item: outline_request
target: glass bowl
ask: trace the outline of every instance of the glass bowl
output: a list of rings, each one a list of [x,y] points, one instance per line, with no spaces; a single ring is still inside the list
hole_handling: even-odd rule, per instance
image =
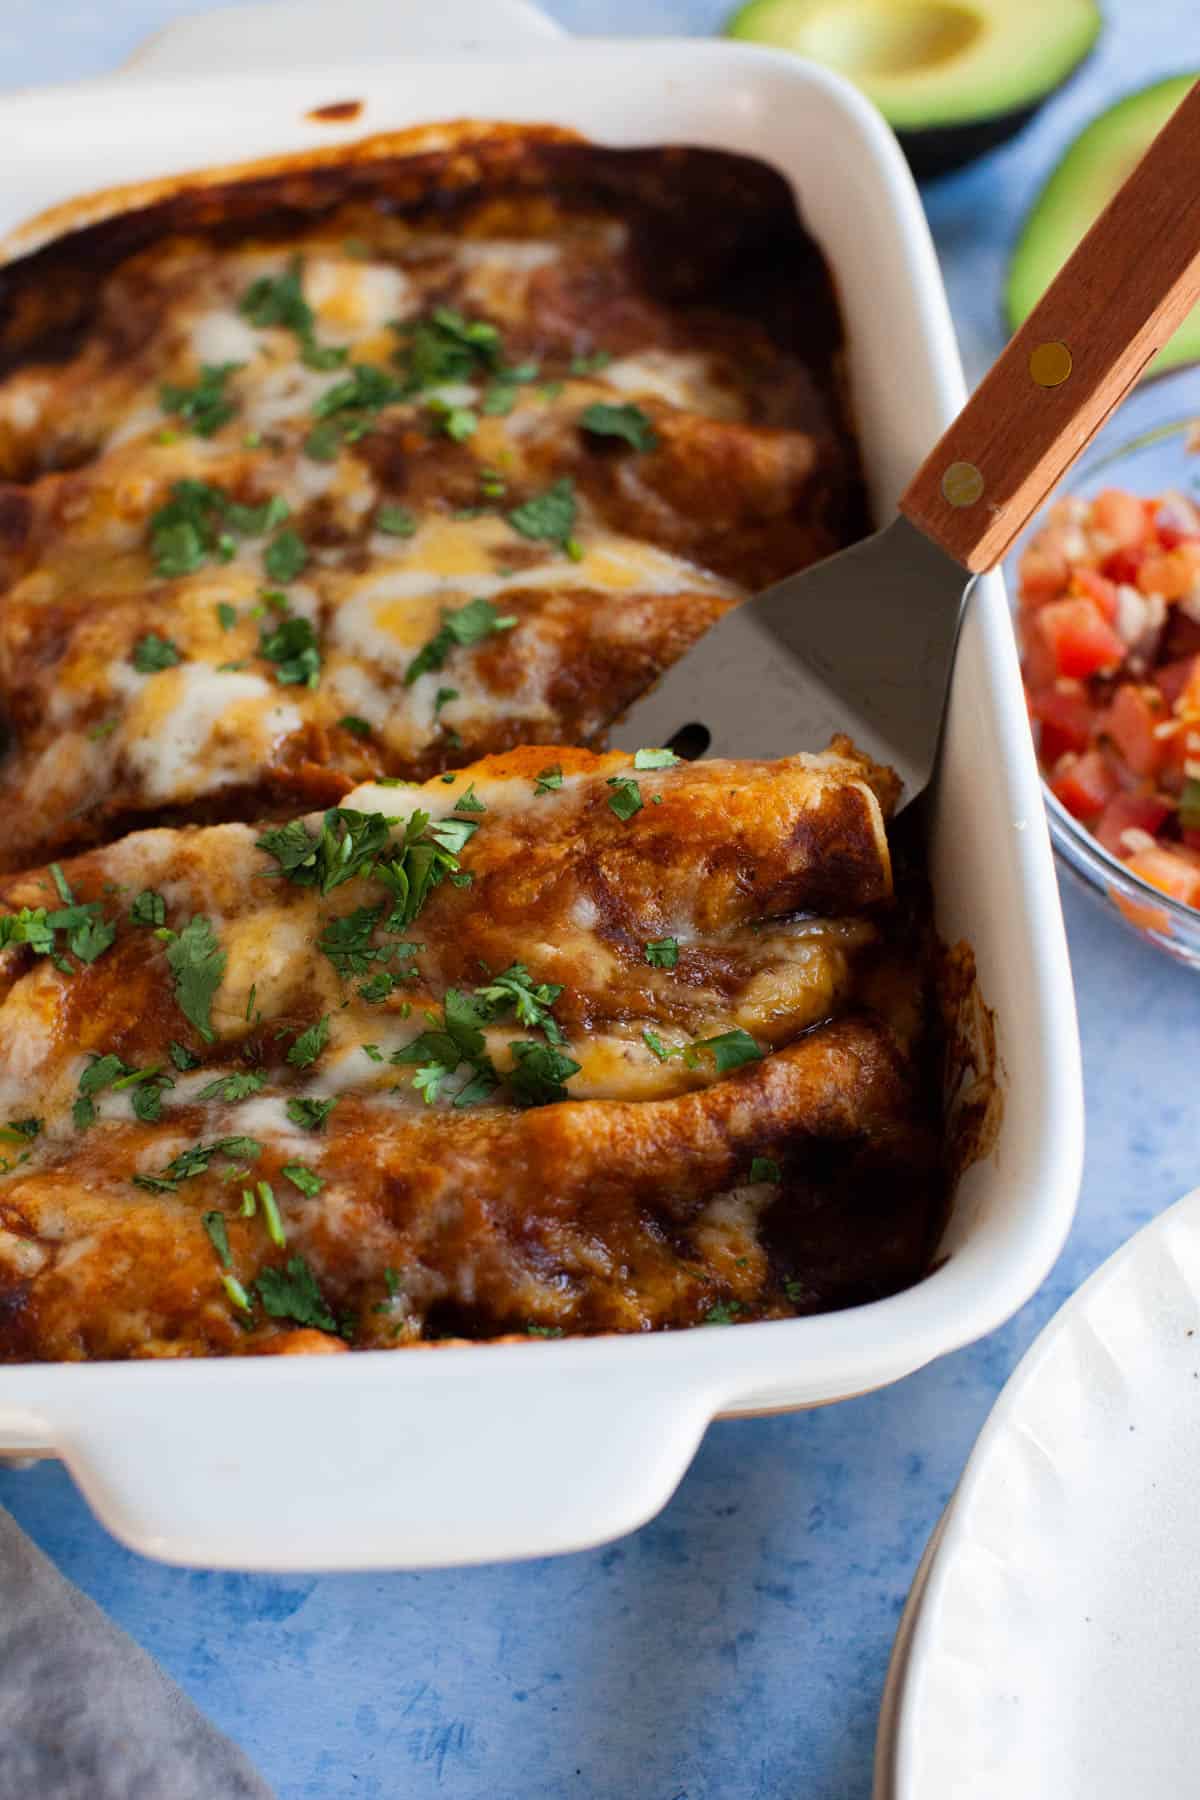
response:
[[[1052,497],[1075,496],[1090,500],[1105,487],[1121,487],[1146,497],[1172,490],[1183,492],[1200,501],[1200,453],[1187,447],[1200,425],[1200,368],[1190,368],[1148,381],[1123,403]],[[1129,928],[1183,964],[1200,971],[1200,911],[1168,896],[1132,872],[1073,817],[1042,782],[1050,833],[1059,862]],[[1020,552],[1045,521],[1042,511],[1020,537],[1004,567],[1009,594],[1015,612]]]

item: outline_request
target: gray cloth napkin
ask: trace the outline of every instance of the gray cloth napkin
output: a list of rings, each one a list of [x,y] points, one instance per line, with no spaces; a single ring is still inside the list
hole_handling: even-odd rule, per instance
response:
[[[239,1750],[211,1724],[130,1637],[112,1623],[82,1592],[65,1580],[8,1516],[0,1511],[0,1796],[39,1796],[49,1800],[272,1800],[271,1792]]]

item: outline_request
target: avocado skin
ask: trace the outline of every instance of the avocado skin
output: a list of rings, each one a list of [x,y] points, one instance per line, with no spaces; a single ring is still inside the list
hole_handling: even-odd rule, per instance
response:
[[[981,120],[950,126],[897,130],[896,135],[914,176],[920,183],[954,172],[1010,140],[1025,128],[1045,104],[1060,94],[1081,66],[1082,62],[1058,87],[1026,106]]]

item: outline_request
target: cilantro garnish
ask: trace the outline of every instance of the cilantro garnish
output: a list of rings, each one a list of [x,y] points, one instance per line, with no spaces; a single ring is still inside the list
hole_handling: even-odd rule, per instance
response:
[[[197,1143],[181,1152],[167,1164],[160,1176],[137,1174],[132,1178],[135,1185],[153,1192],[174,1192],[181,1182],[207,1172],[212,1159],[220,1153],[255,1161],[262,1151],[262,1144],[248,1136],[236,1135],[215,1140],[207,1144]]]
[[[337,1327],[334,1317],[322,1295],[314,1273],[304,1257],[297,1255],[289,1259],[284,1270],[268,1267],[262,1269],[254,1285],[265,1310],[272,1317],[287,1319],[297,1324],[336,1334]]]
[[[148,633],[138,640],[131,653],[131,660],[135,669],[140,673],[148,674],[161,671],[177,665],[182,661],[181,652],[173,642],[154,633]]]
[[[232,1261],[227,1232],[225,1215],[220,1210],[208,1210],[202,1216],[203,1225],[221,1265],[224,1269],[230,1269]]]
[[[300,615],[289,615],[269,631],[260,635],[258,654],[276,665],[276,680],[285,685],[304,685],[312,689],[318,685],[321,667],[321,657],[318,641],[311,621]]]
[[[464,794],[455,801],[455,810],[462,812],[483,813],[487,810],[486,805],[475,793],[474,784],[470,783]]]
[[[733,1300],[713,1305],[700,1322],[705,1325],[727,1325],[733,1323],[737,1315],[747,1310],[742,1302]]]
[[[781,1180],[781,1166],[773,1159],[757,1156],[752,1159],[748,1179],[752,1183],[765,1183],[778,1184]]]
[[[527,1335],[534,1337],[540,1337],[550,1339],[562,1338],[563,1334],[563,1327],[534,1324],[530,1324],[525,1327]]]
[[[647,941],[644,947],[647,965],[669,969],[676,967],[678,960],[678,941],[673,937],[667,937]]]
[[[377,508],[374,518],[375,529],[385,534],[408,538],[416,533],[417,527],[417,520],[414,514],[406,508],[398,504],[384,503]]]
[[[46,955],[62,973],[71,974],[74,968],[56,943],[56,933],[63,932],[67,947],[86,965],[93,962],[115,942],[116,926],[104,919],[100,902],[72,903],[56,910],[23,907],[16,913],[0,914],[0,950],[15,946],[27,946],[34,955]],[[70,893],[63,880],[58,891]]]
[[[377,1003],[386,1000],[397,986],[399,978],[391,972],[381,970],[361,984],[357,990],[360,998],[369,1003]]]
[[[43,1121],[40,1117],[31,1116],[26,1118],[8,1120],[6,1125],[0,1128],[0,1140],[12,1143],[19,1143],[35,1139],[43,1130]]]
[[[240,361],[221,364],[202,364],[198,381],[190,387],[165,383],[160,386],[159,398],[162,411],[180,416],[199,436],[211,436],[234,415],[237,406],[224,390],[228,377],[244,366]]]
[[[310,1097],[292,1097],[286,1103],[287,1116],[294,1123],[304,1128],[316,1131],[320,1131],[337,1102],[337,1096],[326,1099]]]
[[[231,1274],[227,1273],[222,1276],[222,1284],[231,1302],[240,1312],[248,1314],[252,1311],[251,1301],[240,1281]]]
[[[543,493],[533,497],[507,514],[508,521],[521,535],[534,540],[545,540],[564,546],[571,537],[576,522],[577,504],[572,480],[564,475]]]
[[[306,1165],[293,1163],[283,1166],[281,1173],[306,1197],[313,1197],[320,1192],[325,1184],[324,1179]]]
[[[230,1104],[245,1099],[261,1091],[266,1083],[266,1074],[255,1071],[232,1073],[218,1078],[211,1082],[195,1096],[198,1101],[219,1100]]]
[[[499,330],[487,321],[470,319],[450,307],[438,306],[426,317],[397,326],[402,342],[394,357],[404,379],[404,391],[410,395],[424,389],[466,382],[481,372],[498,371],[503,351]]]
[[[288,527],[275,537],[264,552],[264,569],[271,580],[286,583],[294,579],[302,572],[308,561],[308,548],[293,527]]]
[[[606,784],[612,791],[608,798],[609,806],[619,819],[626,822],[644,807],[638,782],[631,777],[619,777],[608,777]]]
[[[556,791],[562,789],[564,777],[561,764],[553,764],[535,773],[534,784],[534,792],[536,796],[546,792]]]
[[[343,442],[354,443],[372,428],[374,416],[384,407],[404,397],[404,388],[386,371],[373,364],[355,364],[347,377],[331,386],[317,401],[313,410],[317,422],[305,442],[305,452],[317,461],[333,460]]]
[[[636,750],[634,758],[634,768],[639,771],[663,769],[675,766],[681,761],[680,757],[671,750],[663,748],[644,748]]]
[[[642,452],[650,451],[657,447],[658,437],[649,418],[637,405],[596,402],[587,407],[580,416],[579,424],[585,432],[594,436],[619,439],[635,451]]]
[[[488,1007],[487,1018],[498,1017],[511,1008],[520,1024],[542,1031],[549,1042],[560,1045],[565,1041],[560,1028],[549,1012],[563,992],[561,984],[534,984],[528,970],[521,963],[514,963],[490,982],[475,990],[475,999]]]
[[[218,602],[215,609],[219,625],[224,632],[233,628],[237,620],[237,609],[227,602]]]
[[[234,555],[236,547],[233,533],[249,536],[263,535],[288,517],[287,503],[279,496],[254,507],[234,502],[221,489],[192,477],[173,482],[169,500],[150,517],[150,545],[157,573],[168,578],[192,574],[210,558],[226,562]]]
[[[171,934],[166,953],[168,963],[175,977],[175,996],[181,1011],[206,1042],[212,1042],[211,1005],[224,973],[227,959],[206,916],[196,914],[177,935]]]
[[[302,1068],[310,1066],[318,1057],[327,1045],[330,1031],[330,1015],[324,1015],[297,1037],[287,1052],[287,1062],[293,1066]]]
[[[315,340],[315,315],[302,295],[302,259],[296,255],[291,260],[285,273],[277,277],[261,276],[253,282],[239,301],[239,311],[253,324],[261,328],[277,327],[289,330],[299,339],[302,359],[307,366],[316,370],[326,370],[342,365],[347,355],[347,348],[322,346]]]
[[[478,428],[478,414],[472,408],[448,404],[436,398],[428,400],[428,412],[435,430],[458,444],[467,441]]]
[[[339,728],[347,731],[357,738],[364,739],[370,737],[372,730],[370,723],[361,717],[354,715],[345,715],[338,722]]]
[[[508,1045],[515,1062],[508,1074],[509,1085],[519,1104],[531,1106],[560,1101],[567,1098],[567,1090],[563,1083],[580,1070],[581,1065],[552,1045],[518,1041]]]
[[[612,353],[605,350],[598,350],[590,354],[573,356],[569,366],[569,373],[573,376],[586,376],[601,372],[613,361]]]
[[[268,1234],[272,1242],[279,1248],[284,1248],[286,1238],[281,1216],[271,1185],[265,1181],[260,1181],[256,1184],[258,1198],[261,1203]]]
[[[321,835],[315,838],[300,819],[268,832],[255,843],[276,859],[282,872],[296,885],[317,886],[324,895],[352,877],[372,874],[376,859],[389,847],[390,828],[399,822],[397,818],[336,807],[325,812]]]
[[[753,1038],[740,1027],[707,1039],[697,1041],[690,1045],[685,1053],[685,1059],[691,1067],[695,1067],[701,1053],[711,1053],[714,1058],[718,1074],[723,1074],[752,1061],[761,1060],[763,1054]]]
[[[164,925],[166,913],[165,901],[162,895],[153,890],[142,890],[134,899],[130,909],[130,919],[135,925],[158,927]]]
[[[489,636],[512,629],[518,623],[515,615],[501,616],[495,606],[486,598],[474,598],[460,608],[442,611],[440,629],[422,648],[407,668],[404,678],[405,686],[411,686],[422,674],[441,669],[455,646],[471,646]]]
[[[341,977],[365,973],[372,962],[388,955],[389,949],[372,945],[372,935],[383,914],[382,904],[372,907],[361,907],[330,921],[318,942],[318,947],[331,961]]]

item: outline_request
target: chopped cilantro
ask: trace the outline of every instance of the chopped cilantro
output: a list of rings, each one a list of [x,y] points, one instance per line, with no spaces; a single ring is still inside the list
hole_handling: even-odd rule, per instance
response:
[[[455,811],[481,813],[487,812],[486,804],[476,795],[473,782],[461,796],[455,801]]]
[[[573,376],[587,376],[603,371],[613,360],[611,352],[599,350],[590,354],[573,356],[569,366],[569,373]]]
[[[228,377],[245,366],[237,361],[220,364],[202,364],[198,381],[190,387],[164,383],[159,388],[159,400],[163,411],[180,416],[199,436],[211,436],[234,415],[237,406],[224,390]]]
[[[707,1039],[697,1041],[688,1047],[685,1058],[690,1066],[695,1067],[701,1053],[710,1052],[714,1057],[718,1074],[723,1074],[752,1061],[761,1060],[763,1054],[753,1038],[741,1028],[736,1029]]]
[[[561,764],[553,764],[537,772],[534,778],[534,790],[535,796],[548,792],[560,790],[563,785],[564,778]]]
[[[288,615],[271,630],[260,635],[258,654],[276,665],[276,680],[285,685],[304,685],[312,689],[318,685],[321,668],[321,656],[317,638],[311,621],[301,615]]]
[[[685,1055],[685,1046],[668,1047],[658,1035],[648,1028],[642,1030],[643,1040],[648,1048],[658,1061],[665,1062],[675,1057]]]
[[[376,859],[389,847],[389,832],[399,820],[375,813],[364,813],[342,807],[327,810],[320,836],[314,838],[300,819],[272,830],[256,841],[257,846],[273,856],[288,879],[297,885],[317,886],[324,895],[352,877],[372,874]]]
[[[733,1323],[737,1315],[747,1310],[742,1302],[732,1300],[713,1305],[705,1315],[702,1324],[707,1325],[727,1325]]]
[[[336,1096],[326,1099],[310,1097],[293,1097],[286,1102],[287,1117],[294,1123],[304,1128],[319,1132],[336,1104]]]
[[[74,901],[74,894],[67,881],[60,864],[55,860],[49,865],[50,871],[58,896],[64,907],[70,907]]]
[[[40,1117],[31,1116],[23,1118],[8,1120],[6,1125],[0,1128],[0,1140],[12,1143],[19,1143],[35,1139],[43,1130],[43,1121]]]
[[[288,527],[275,537],[264,552],[264,569],[271,580],[286,583],[296,578],[304,569],[308,560],[308,548],[293,527]]]
[[[517,1041],[508,1045],[515,1061],[508,1075],[509,1084],[519,1104],[530,1106],[560,1101],[567,1098],[567,1090],[563,1083],[580,1070],[581,1065],[563,1052],[551,1045]]]
[[[324,1179],[306,1165],[295,1163],[282,1166],[282,1175],[307,1197],[313,1197],[320,1192],[325,1184]]]
[[[505,416],[512,411],[517,399],[517,387],[500,377],[488,384],[484,392],[480,405],[480,411],[487,416]]]
[[[653,451],[659,441],[649,417],[637,405],[596,402],[587,407],[580,416],[580,424],[583,430],[590,435],[621,440],[636,452]]]
[[[227,959],[206,916],[196,914],[168,944],[166,954],[167,961],[175,977],[175,997],[181,1011],[206,1042],[212,1042],[211,1005],[224,973]]]
[[[361,984],[357,990],[360,998],[369,1003],[377,1003],[386,1000],[396,988],[398,978],[389,971],[379,971]]]
[[[228,1103],[233,1103],[247,1098],[261,1091],[266,1083],[266,1074],[255,1071],[233,1073],[218,1078],[210,1083],[195,1096],[198,1101],[219,1100]]]
[[[192,1070],[200,1066],[200,1058],[185,1046],[173,1040],[168,1046],[171,1059],[178,1070],[185,1071]]]
[[[334,965],[340,977],[366,973],[371,963],[389,954],[388,949],[372,945],[372,935],[382,916],[383,906],[361,907],[330,921],[317,945]]]
[[[297,1037],[287,1052],[287,1060],[290,1065],[302,1068],[310,1066],[318,1057],[327,1045],[330,1031],[330,1015],[324,1015]]]
[[[182,661],[182,655],[177,646],[170,640],[153,633],[148,633],[138,640],[131,653],[131,660],[135,669],[140,673],[152,673],[161,671],[177,665]]]
[[[130,909],[130,918],[133,923],[140,926],[160,927],[165,923],[166,909],[164,897],[154,890],[143,890],[135,896]]]
[[[298,1325],[312,1327],[335,1334],[337,1327],[334,1317],[322,1295],[313,1271],[304,1257],[297,1255],[289,1258],[285,1270],[268,1267],[261,1270],[255,1286],[265,1311],[272,1317],[287,1319]]]
[[[173,482],[169,500],[150,517],[150,547],[158,575],[170,578],[195,573],[209,558],[228,562],[237,548],[232,533],[250,536],[263,535],[288,517],[287,503],[277,496],[255,507],[234,502],[221,489],[192,477]]]
[[[81,962],[89,965],[112,946],[116,936],[116,926],[100,917],[96,903],[91,903],[86,907],[70,908],[69,912],[88,915],[69,925],[67,938],[68,946]],[[50,915],[52,921],[58,915]]]
[[[675,766],[681,761],[680,757],[671,750],[663,748],[645,748],[635,751],[634,768],[639,771],[663,769]]]
[[[394,358],[404,378],[404,391],[410,395],[425,389],[469,381],[479,372],[498,372],[502,353],[500,334],[495,326],[485,321],[470,319],[452,308],[438,305],[430,315],[397,326],[402,342]]]
[[[343,429],[337,418],[320,421],[308,434],[304,441],[304,453],[312,460],[328,462],[336,458],[340,449],[343,437]]]
[[[357,738],[365,739],[371,736],[372,728],[369,722],[361,717],[354,715],[345,715],[338,722],[339,728],[347,731]]]
[[[230,1269],[232,1261],[227,1232],[225,1215],[220,1210],[209,1210],[202,1215],[203,1225],[223,1268]]]
[[[778,1184],[781,1180],[781,1171],[779,1163],[769,1158],[757,1156],[752,1159],[748,1179],[752,1183],[765,1183]]]
[[[535,985],[527,969],[521,963],[515,963],[491,981],[475,990],[475,1000],[486,1006],[488,1019],[501,1016],[511,1008],[520,1024],[542,1030],[548,1041],[554,1044],[562,1044],[564,1039],[560,1028],[549,1012],[563,991],[560,984],[547,983]]]
[[[220,1153],[255,1160],[261,1154],[262,1146],[257,1140],[246,1136],[237,1135],[215,1140],[209,1144],[197,1143],[181,1152],[167,1164],[161,1175],[134,1175],[133,1184],[154,1192],[174,1192],[181,1182],[207,1172],[212,1159]]]
[[[218,602],[215,609],[220,628],[224,631],[228,631],[235,626],[237,619],[237,609],[228,602]]]
[[[557,1326],[548,1326],[537,1324],[528,1324],[525,1331],[529,1336],[553,1339],[561,1338],[563,1334],[562,1328]]]
[[[99,741],[111,735],[117,728],[119,721],[113,718],[89,726],[86,735],[91,742]]]
[[[619,819],[626,822],[644,807],[639,785],[633,777],[609,777],[606,784],[612,789],[608,799],[609,806]]]
[[[347,347],[321,346],[315,338],[315,315],[303,296],[302,285],[303,261],[298,255],[292,258],[285,273],[277,277],[263,276],[255,280],[243,295],[239,303],[239,311],[253,324],[261,328],[276,327],[291,330],[299,340],[302,361],[313,370],[324,371],[340,366],[346,359]]]
[[[374,518],[375,529],[385,534],[408,538],[416,533],[418,520],[410,510],[399,504],[384,503],[377,508]]]
[[[486,598],[474,598],[460,608],[451,610],[442,609],[440,629],[422,648],[407,668],[404,678],[405,685],[410,686],[423,674],[441,669],[454,646],[471,646],[491,635],[512,629],[518,623],[515,615],[501,616],[495,606]]]
[[[646,963],[652,966],[669,969],[674,968],[678,961],[678,941],[673,937],[668,936],[655,940],[648,940],[644,946]]]
[[[378,1064],[385,1061],[384,1054],[377,1044],[363,1043],[360,1047],[369,1060]]]
[[[544,540],[564,545],[574,530],[577,508],[573,482],[569,477],[561,477],[550,488],[509,512],[508,521],[521,535],[534,540]]]
[[[222,1284],[232,1304],[241,1312],[248,1314],[252,1311],[251,1301],[240,1281],[231,1274],[227,1273],[222,1276]]]

